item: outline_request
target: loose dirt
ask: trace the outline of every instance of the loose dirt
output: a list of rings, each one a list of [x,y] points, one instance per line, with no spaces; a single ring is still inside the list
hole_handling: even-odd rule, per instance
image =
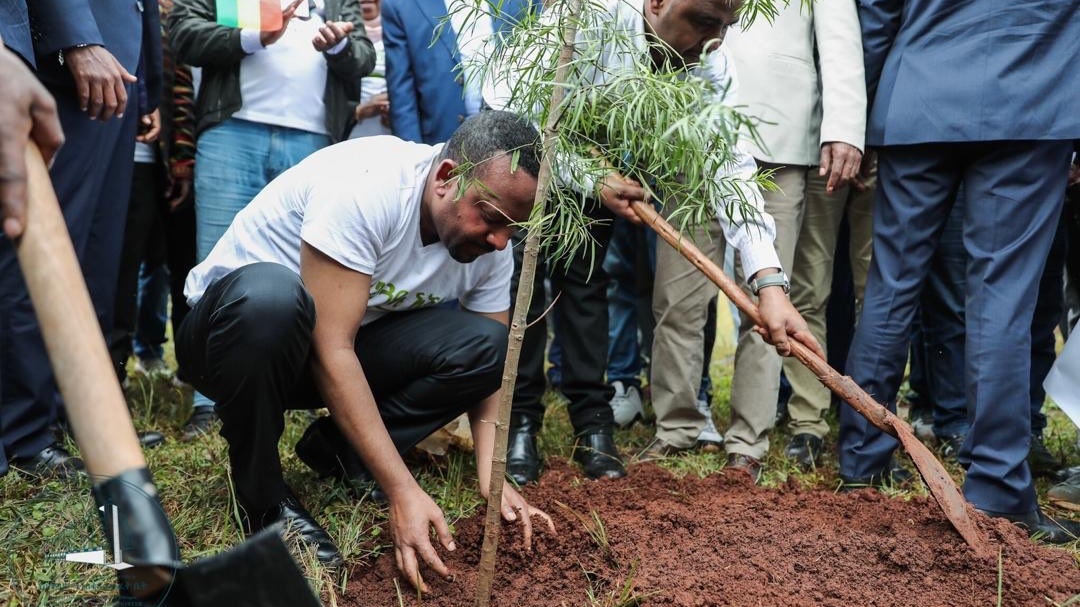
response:
[[[506,607],[560,606],[806,606],[1049,606],[1065,602],[1080,592],[1080,568],[1069,552],[1033,544],[1015,525],[979,516],[979,522],[1000,549],[1002,559],[979,560],[972,556],[930,497],[904,501],[867,489],[848,494],[802,489],[794,484],[778,489],[759,489],[743,474],[734,472],[701,478],[678,478],[652,465],[633,466],[625,480],[587,482],[565,463],[552,463],[538,486],[525,488],[526,498],[553,516],[559,535],[537,534],[531,554],[523,550],[521,532],[509,523],[503,526],[492,605]],[[457,551],[441,555],[454,574],[453,581],[426,576],[432,591],[419,600],[397,573],[392,552],[354,569],[339,605],[375,607],[400,605],[467,606],[473,603],[483,526],[483,512],[455,523]]]

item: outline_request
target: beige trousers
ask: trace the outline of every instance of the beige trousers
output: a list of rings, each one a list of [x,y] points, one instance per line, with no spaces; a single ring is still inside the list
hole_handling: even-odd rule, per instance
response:
[[[825,193],[825,179],[818,177],[815,169],[808,177],[805,192],[805,208],[791,273],[791,301],[804,318],[814,336],[824,349],[826,345],[826,312],[832,287],[833,266],[838,234],[843,215],[847,213],[850,231],[849,257],[853,273],[857,318],[861,309],[871,255],[872,203],[876,182],[876,167],[867,182],[870,187],[861,193],[853,188],[845,188],[830,195]],[[829,432],[825,416],[831,402],[831,394],[807,368],[793,358],[783,360],[783,368],[793,390],[788,406],[790,431],[793,435],[803,433],[822,438]]]
[[[674,446],[683,448],[693,446],[706,420],[695,408],[703,354],[703,330],[707,302],[717,291],[716,287],[670,246],[658,242],[653,304],[655,322],[650,381],[653,405],[657,418],[657,437]],[[753,325],[744,319],[740,323],[731,393],[732,422],[724,437],[727,451],[761,459],[768,449],[768,433],[774,425],[781,362],[773,347],[766,344],[751,330]],[[787,271],[792,265],[796,238],[801,219],[803,193],[807,167],[763,166],[777,169],[773,178],[782,191],[764,193],[765,209],[775,220],[777,235],[775,246],[781,263]],[[725,242],[718,221],[689,235],[702,252],[722,266]],[[736,280],[749,293],[740,265],[736,263]]]

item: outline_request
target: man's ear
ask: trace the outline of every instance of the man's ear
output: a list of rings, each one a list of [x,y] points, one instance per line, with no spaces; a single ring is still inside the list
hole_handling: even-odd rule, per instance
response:
[[[439,181],[441,185],[444,185],[454,177],[454,170],[460,165],[456,161],[447,158],[440,161],[436,168],[435,176],[437,181]]]
[[[658,16],[663,6],[672,0],[647,0],[646,5],[648,12]]]

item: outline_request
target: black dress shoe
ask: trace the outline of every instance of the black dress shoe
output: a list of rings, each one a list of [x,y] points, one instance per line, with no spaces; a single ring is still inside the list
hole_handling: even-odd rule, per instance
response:
[[[900,487],[909,483],[913,478],[913,474],[899,464],[894,458],[890,458],[889,462],[881,472],[867,477],[848,477],[840,474],[841,484],[839,491],[847,492],[865,488],[883,489],[889,487]]]
[[[138,432],[137,435],[140,445],[144,448],[148,449],[157,447],[165,442],[165,438],[162,433],[154,431],[144,431],[142,432]]]
[[[573,459],[581,465],[586,475],[591,479],[610,478],[620,478],[626,475],[625,467],[610,431],[599,431],[580,435],[577,439],[573,453]]]
[[[345,484],[351,494],[358,499],[367,499],[377,503],[387,503],[388,499],[373,477],[336,429],[328,428],[326,424],[334,424],[330,417],[320,417],[311,423],[295,446],[295,452],[299,459],[315,472],[321,478],[333,478]]]
[[[1030,513],[1020,514],[997,513],[983,510],[979,511],[993,518],[1001,518],[1013,522],[1027,531],[1029,537],[1044,542],[1054,544],[1065,544],[1080,539],[1080,522],[1065,519],[1053,518],[1043,513],[1040,508]]]
[[[44,477],[71,478],[85,473],[85,467],[82,460],[74,456],[58,443],[53,443],[31,457],[25,458],[16,458],[11,461],[13,466],[31,474]]]
[[[120,544],[111,548],[119,549],[122,562],[132,566],[117,572],[120,579],[121,604],[158,605],[169,591],[176,572],[182,565],[176,538],[159,500],[150,472],[145,467],[126,471],[95,486],[93,490],[105,536],[111,545],[115,537]]]
[[[512,415],[508,439],[506,471],[507,475],[519,486],[536,482],[539,478],[541,470],[541,461],[538,450],[536,436],[539,430],[540,423],[524,416]]]
[[[1029,453],[1027,457],[1031,473],[1034,477],[1054,478],[1058,469],[1062,466],[1062,462],[1056,457],[1051,452],[1046,445],[1042,436],[1032,435]]]
[[[323,527],[321,527],[304,507],[296,496],[290,492],[274,507],[262,512],[254,513],[248,512],[243,519],[244,534],[250,535],[280,522],[286,533],[295,533],[304,545],[314,548],[316,557],[325,567],[336,568],[344,564],[344,560],[337,547]]]
[[[785,456],[793,460],[804,470],[810,470],[816,468],[817,462],[823,450],[823,439],[807,433],[800,433],[792,436],[785,448]]]
[[[218,419],[215,409],[213,407],[201,406],[193,409],[191,415],[182,430],[181,441],[186,442],[190,442],[208,434],[212,431],[214,422]]]

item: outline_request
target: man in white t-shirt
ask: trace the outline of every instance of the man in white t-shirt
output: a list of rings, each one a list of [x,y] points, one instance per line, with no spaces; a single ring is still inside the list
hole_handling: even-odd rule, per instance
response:
[[[399,568],[420,590],[427,590],[418,568],[420,558],[442,577],[450,574],[430,542],[432,525],[446,550],[455,548],[442,512],[412,477],[399,455],[463,412],[469,413],[475,443],[480,492],[487,496],[499,388],[506,347],[512,261],[507,245],[515,223],[528,219],[537,185],[539,133],[527,122],[512,113],[489,111],[469,119],[444,146],[426,146],[384,136],[351,140],[319,151],[269,184],[238,216],[206,260],[191,271],[184,291],[193,307],[177,338],[177,357],[198,389],[214,399],[229,448],[232,476],[247,533],[280,521],[292,526],[325,564],[342,564],[336,546],[283,482],[277,448],[286,409],[328,407],[331,416],[314,421],[296,447],[301,460],[323,475],[336,475],[354,483],[373,478],[386,493]],[[542,517],[553,531],[548,515],[532,507],[511,487],[505,487],[501,505],[504,518],[523,522],[526,546],[531,540],[530,514]],[[436,305],[456,299],[461,309]]]

